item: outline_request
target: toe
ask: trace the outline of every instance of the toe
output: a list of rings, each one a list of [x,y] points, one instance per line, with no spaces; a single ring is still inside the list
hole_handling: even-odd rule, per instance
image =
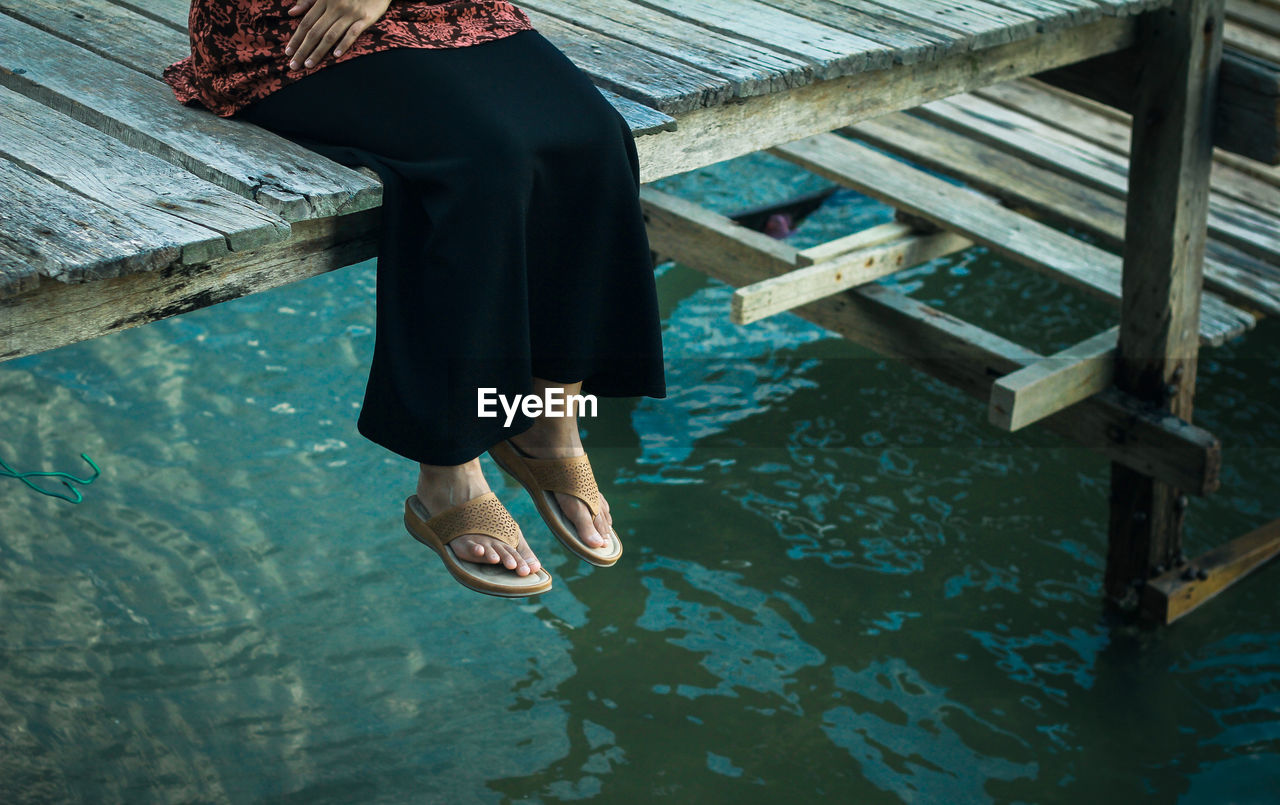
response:
[[[504,543],[499,545],[495,545],[495,549],[500,555],[503,566],[510,570],[515,570],[520,563],[519,558],[514,549]]]
[[[539,561],[522,535],[521,535],[517,549],[517,552],[530,573],[536,572],[541,566]]]
[[[598,532],[590,511],[582,501],[572,496],[556,493],[562,509],[576,530],[580,540],[590,547],[597,548],[601,547],[606,543]]]

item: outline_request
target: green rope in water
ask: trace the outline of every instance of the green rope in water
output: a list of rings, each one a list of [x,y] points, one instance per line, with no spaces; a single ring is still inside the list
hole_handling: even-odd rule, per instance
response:
[[[55,471],[32,471],[19,473],[0,458],[0,477],[8,477],[17,479],[35,491],[47,496],[54,497],[75,504],[82,502],[83,498],[79,490],[72,486],[70,482],[87,485],[93,482],[100,474],[100,470],[90,457],[81,452],[80,456],[93,468],[93,473],[90,477],[83,479],[65,472]],[[53,477],[61,479],[62,483],[74,497],[68,496],[56,491],[51,491],[40,486],[29,479],[34,477]]]

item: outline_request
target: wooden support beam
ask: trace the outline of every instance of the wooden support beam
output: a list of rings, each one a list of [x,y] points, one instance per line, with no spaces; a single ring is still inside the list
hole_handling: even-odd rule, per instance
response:
[[[950,231],[924,235],[912,235],[887,242],[873,242],[811,266],[794,269],[784,274],[738,288],[731,298],[731,320],[738,324],[745,324],[779,313],[838,291],[857,286],[887,275],[966,249],[973,245],[972,241]],[[876,240],[870,229],[863,233],[868,241]],[[887,227],[900,228],[899,224],[886,224]]]
[[[944,381],[985,402],[989,400],[994,380],[1044,359],[1039,354],[874,282],[805,303],[792,311],[799,316]],[[1139,472],[1161,478],[1193,494],[1208,494],[1218,488],[1222,445],[1210,432],[1158,411],[1112,388],[1042,420],[1044,426]],[[755,282],[789,269],[780,261],[741,260],[742,246],[732,249],[707,248],[696,233],[705,227],[717,225],[716,214],[650,187],[641,187],[641,200],[651,224],[649,238],[654,251],[737,287]],[[678,214],[692,206],[699,221]]]
[[[1174,0],[1173,4],[1140,17],[1137,46],[1143,55],[1133,122],[1129,200],[1126,217],[1120,329],[1115,372],[1116,387],[1154,408],[1190,423],[1195,384],[1212,143],[1211,130],[1221,44],[1223,0]],[[1138,592],[1157,566],[1169,567],[1180,550],[1184,509],[1180,488],[1116,462],[1111,473],[1109,540],[1105,588],[1108,599],[1124,610],[1137,604]]]
[[[1146,583],[1142,588],[1141,611],[1143,616],[1163,624],[1169,624],[1184,616],[1280,554],[1280,520],[1275,520],[1255,530],[1215,548],[1184,564],[1177,564]]]
[[[1111,387],[1113,380],[1115,349],[1119,330],[1118,325],[999,379],[993,384],[989,407],[989,419],[992,424],[1010,431],[1017,430]]]

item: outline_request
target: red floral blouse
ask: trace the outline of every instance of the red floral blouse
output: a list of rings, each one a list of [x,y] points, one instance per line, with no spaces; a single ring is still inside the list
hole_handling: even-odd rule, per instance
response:
[[[417,0],[392,0],[384,16],[360,34],[350,48],[335,58],[330,50],[314,67],[291,70],[284,49],[304,14],[288,15],[296,0],[192,0],[188,24],[192,54],[164,68],[163,77],[181,103],[199,102],[218,116],[228,117],[250,103],[328,65],[370,53],[399,47],[436,48],[464,47],[504,37],[533,27],[525,12],[506,0],[450,0],[446,2],[425,2]]]

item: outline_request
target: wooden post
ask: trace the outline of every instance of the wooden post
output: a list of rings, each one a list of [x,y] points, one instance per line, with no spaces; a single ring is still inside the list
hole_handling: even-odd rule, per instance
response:
[[[1140,67],[1134,113],[1124,247],[1121,316],[1115,373],[1116,386],[1157,408],[1190,422],[1196,374],[1199,316],[1212,142],[1211,126],[1220,59],[1224,0],[1175,0],[1171,5],[1140,16],[1135,47]],[[1113,462],[1111,470],[1109,541],[1105,586],[1107,599],[1124,610],[1132,609],[1146,580],[1182,562],[1181,531],[1188,499],[1181,490]]]

